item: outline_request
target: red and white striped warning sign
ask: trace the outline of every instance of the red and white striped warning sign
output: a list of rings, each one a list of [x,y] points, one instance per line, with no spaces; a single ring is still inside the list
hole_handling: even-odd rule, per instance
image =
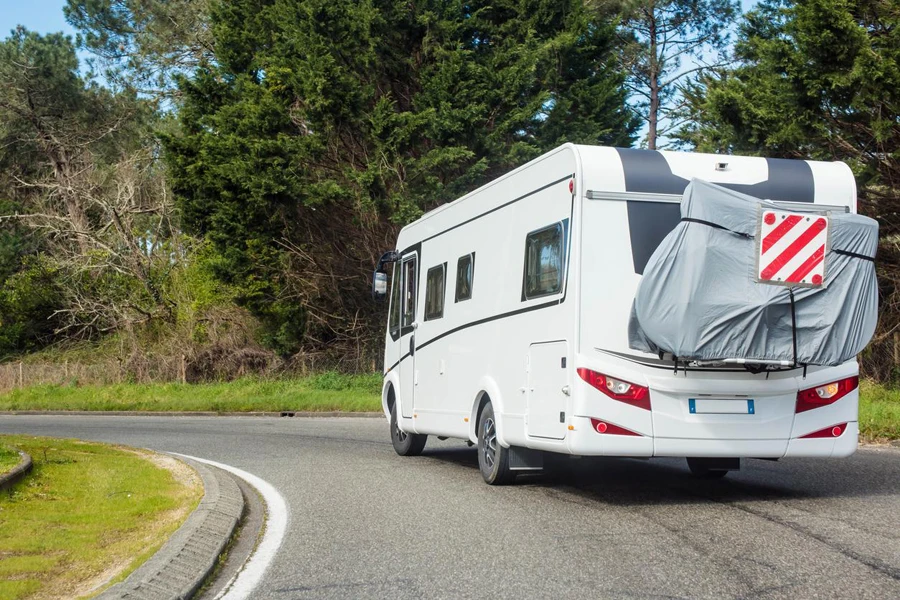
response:
[[[763,210],[761,215],[759,252],[758,259],[758,280],[762,282],[819,286],[823,283],[825,275],[825,254],[828,241],[828,218],[824,216],[799,214],[774,210]]]

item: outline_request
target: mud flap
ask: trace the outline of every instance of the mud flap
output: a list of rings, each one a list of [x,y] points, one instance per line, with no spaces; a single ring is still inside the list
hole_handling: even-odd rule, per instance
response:
[[[509,466],[510,470],[521,471],[535,471],[543,469],[543,451],[514,446],[510,446],[509,451]]]

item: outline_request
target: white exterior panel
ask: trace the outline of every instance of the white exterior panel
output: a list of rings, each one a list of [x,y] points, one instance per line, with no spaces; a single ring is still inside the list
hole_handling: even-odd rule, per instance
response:
[[[566,145],[419,219],[401,231],[396,248],[404,255],[419,255],[416,326],[386,333],[384,407],[387,416],[389,389],[396,397],[412,399],[399,424],[404,431],[476,440],[475,427],[481,400],[489,395],[497,417],[498,437],[502,444],[581,455],[734,457],[845,456],[856,450],[858,390],[830,405],[795,414],[797,391],[858,374],[855,361],[833,368],[796,369],[754,374],[739,367],[674,369],[672,364],[628,348],[627,327],[632,302],[647,257],[678,219],[679,188],[693,176],[778,200],[856,208],[856,190],[852,175],[844,164],[632,150]],[[560,292],[532,299],[522,296],[526,235],[555,223],[566,223],[565,268]],[[651,411],[614,399],[589,385],[576,372],[581,367],[650,389]],[[424,319],[426,274],[430,268],[447,263],[442,317],[430,320]],[[726,413],[688,411],[690,399],[754,400],[754,414]],[[455,302],[457,261],[474,252],[472,299]],[[840,438],[798,439],[803,435],[841,423],[849,423]],[[592,417],[636,435],[601,434],[593,429]]]

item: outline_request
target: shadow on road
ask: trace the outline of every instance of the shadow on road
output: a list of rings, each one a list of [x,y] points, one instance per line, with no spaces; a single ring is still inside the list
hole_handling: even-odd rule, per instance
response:
[[[879,496],[900,494],[900,461],[895,453],[885,454],[869,451],[863,451],[848,459],[787,459],[777,462],[749,459],[743,460],[741,471],[731,473],[723,480],[702,480],[691,476],[684,460],[663,458],[648,460],[616,458],[549,456],[543,474],[521,474],[514,485],[551,493],[564,492],[595,501],[616,505],[681,504],[692,502],[726,502]],[[427,448],[422,459],[461,466],[472,471],[471,475],[480,479],[476,449],[463,447]]]

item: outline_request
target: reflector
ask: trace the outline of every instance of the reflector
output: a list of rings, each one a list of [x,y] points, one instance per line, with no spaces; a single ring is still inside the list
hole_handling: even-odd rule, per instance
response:
[[[823,438],[838,437],[843,434],[847,426],[847,423],[843,423],[838,425],[827,427],[809,434],[801,436],[801,439],[816,438]]]

